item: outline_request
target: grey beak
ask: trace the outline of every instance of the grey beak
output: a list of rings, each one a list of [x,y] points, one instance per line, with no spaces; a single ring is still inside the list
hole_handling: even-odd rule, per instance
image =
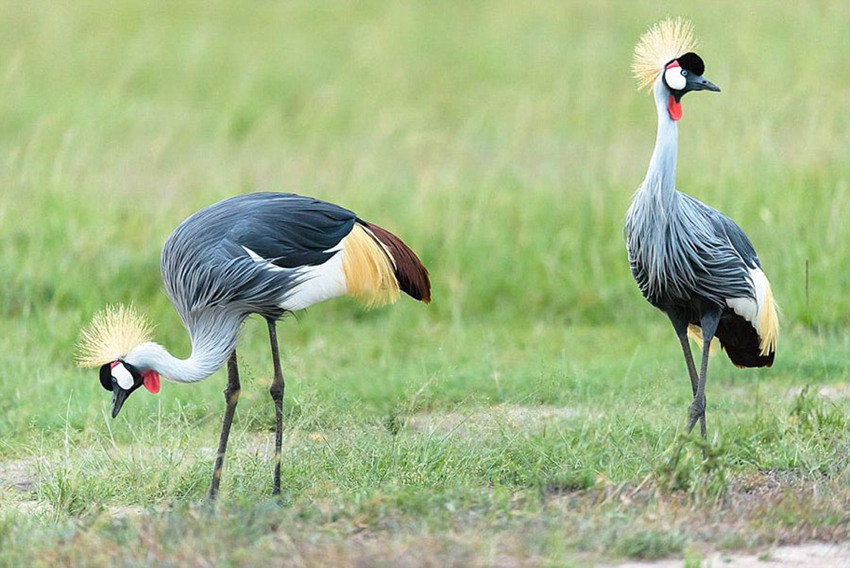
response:
[[[692,75],[687,78],[686,91],[693,91],[706,90],[716,92],[720,92],[721,90],[717,85],[700,75]]]
[[[131,391],[128,391],[121,388],[116,384],[113,385],[113,390],[112,409],[111,414],[113,418],[117,417],[124,403],[128,397]]]

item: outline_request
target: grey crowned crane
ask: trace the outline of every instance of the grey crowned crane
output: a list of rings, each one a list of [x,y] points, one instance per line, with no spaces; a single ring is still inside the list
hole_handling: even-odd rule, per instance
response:
[[[776,307],[770,285],[751,242],[738,225],[725,215],[676,189],[677,125],[682,116],[682,97],[690,91],[721,91],[718,87],[703,77],[704,62],[693,50],[694,43],[691,23],[679,19],[664,21],[651,27],[641,38],[635,49],[633,71],[641,88],[651,86],[657,111],[658,127],[655,147],[645,179],[637,191],[626,216],[625,233],[631,271],[644,297],[654,306],[665,312],[672,324],[683,351],[694,397],[689,410],[688,433],[699,420],[702,437],[706,436],[705,391],[708,360],[712,339],[716,337],[731,360],[737,367],[765,367],[773,364],[779,325]],[[688,340],[689,332],[703,346],[701,366],[698,374]]]
[[[226,406],[209,498],[217,494],[231,424],[240,392],[236,349],[239,327],[250,314],[258,314],[268,321],[274,376],[270,391],[276,411],[275,454],[273,494],[280,493],[280,459],[282,436],[282,402],[284,390],[276,333],[276,321],[288,312],[300,310],[318,302],[343,295],[354,296],[372,307],[396,301],[400,291],[426,303],[430,302],[430,275],[417,257],[397,236],[341,207],[308,197],[279,193],[256,193],[233,197],[196,212],[177,227],[167,239],[162,252],[161,270],[167,294],[189,333],[193,350],[187,360],[174,357],[163,346],[151,341],[151,325],[132,308],[119,306],[100,312],[82,333],[77,364],[98,368],[102,388],[112,392],[112,417],[117,416],[128,396],[143,386],[155,394],[160,388],[160,376],[176,382],[189,383],[205,380],[227,361],[228,383],[225,393]]]

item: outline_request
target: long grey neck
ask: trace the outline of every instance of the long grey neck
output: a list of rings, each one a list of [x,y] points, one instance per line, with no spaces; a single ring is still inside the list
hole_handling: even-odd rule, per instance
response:
[[[206,314],[206,316],[186,323],[192,342],[192,353],[188,359],[179,359],[170,354],[163,346],[153,342],[146,342],[132,349],[124,359],[141,370],[154,370],[164,378],[176,382],[187,383],[198,382],[210,376],[222,366],[235,348],[239,329],[244,317],[229,318],[224,314]]]
[[[678,138],[677,122],[670,118],[667,107],[669,92],[660,79],[656,83],[653,90],[657,110],[658,124],[656,143],[645,179],[641,187],[641,193],[647,192],[660,206],[668,205],[675,192],[675,185]]]

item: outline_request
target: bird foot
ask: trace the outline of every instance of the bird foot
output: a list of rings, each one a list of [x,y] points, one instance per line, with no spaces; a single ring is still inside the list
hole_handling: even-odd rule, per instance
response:
[[[697,422],[700,422],[700,432],[703,439],[706,439],[706,425],[705,412],[706,408],[705,399],[704,397],[698,400],[695,399],[689,408],[689,418],[687,432],[690,433],[693,429]]]
[[[694,400],[692,404],[689,407],[689,417],[692,423],[694,423],[701,418],[705,416],[705,404],[704,400]]]

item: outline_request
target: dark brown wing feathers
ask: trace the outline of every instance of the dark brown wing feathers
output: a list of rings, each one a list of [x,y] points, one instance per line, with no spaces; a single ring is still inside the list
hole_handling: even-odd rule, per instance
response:
[[[427,270],[413,251],[403,243],[401,239],[388,231],[376,225],[358,219],[358,222],[371,232],[375,237],[390,253],[394,262],[395,275],[398,281],[400,289],[410,296],[427,304],[431,299],[429,274]]]

